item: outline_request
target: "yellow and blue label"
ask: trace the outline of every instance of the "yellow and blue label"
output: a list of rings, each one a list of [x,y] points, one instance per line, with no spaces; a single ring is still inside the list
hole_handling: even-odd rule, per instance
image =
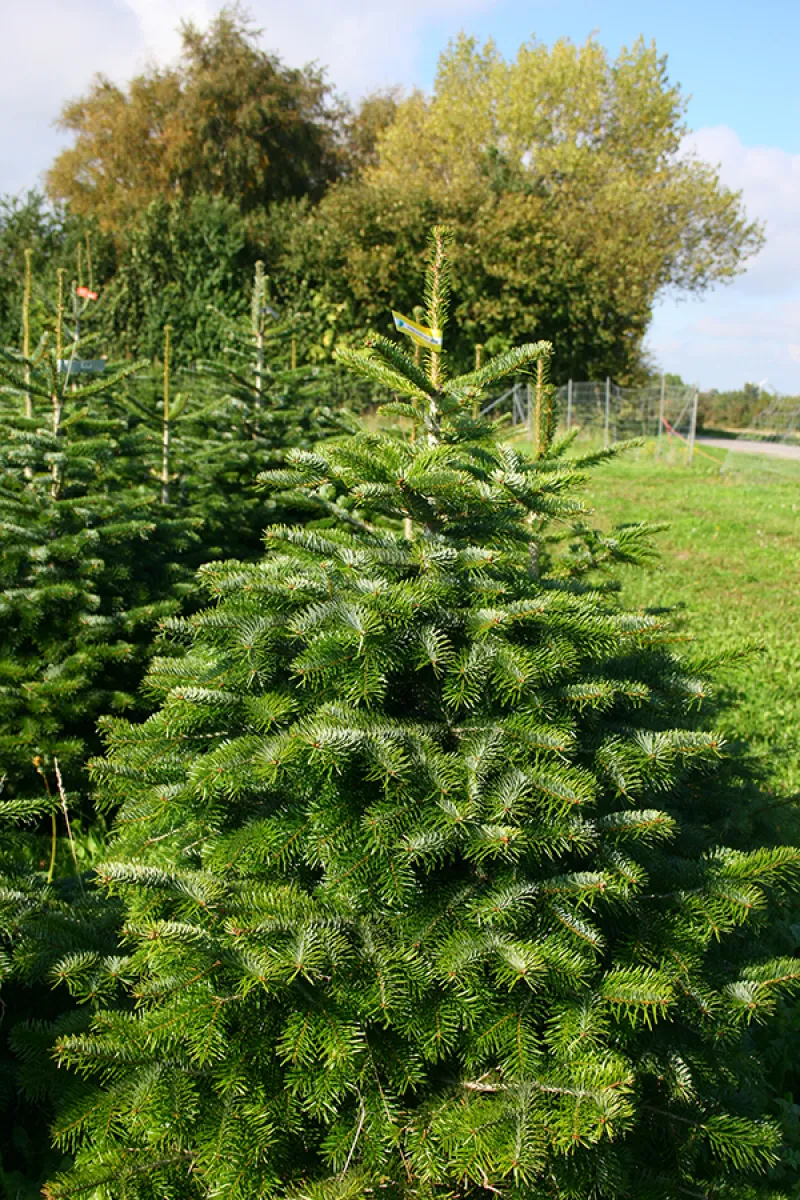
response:
[[[442,348],[442,335],[441,331],[429,328],[411,320],[398,312],[392,311],[395,326],[398,330],[411,338],[416,344],[435,352],[440,352]]]

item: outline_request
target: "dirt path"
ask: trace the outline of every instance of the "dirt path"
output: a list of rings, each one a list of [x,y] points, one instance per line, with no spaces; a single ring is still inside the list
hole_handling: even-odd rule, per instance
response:
[[[720,438],[697,437],[696,444],[727,450],[732,452],[760,454],[778,458],[786,458],[800,460],[800,446],[782,443]]]

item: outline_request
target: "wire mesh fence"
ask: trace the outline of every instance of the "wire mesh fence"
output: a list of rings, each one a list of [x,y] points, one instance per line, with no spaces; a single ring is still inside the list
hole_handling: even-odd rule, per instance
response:
[[[753,422],[753,429],[756,436],[765,440],[792,443],[800,443],[800,405],[796,396],[783,396],[775,395],[765,409],[758,413]]]
[[[654,438],[659,441],[666,436],[676,436],[686,441],[691,457],[696,433],[698,391],[692,386],[670,384],[663,380],[654,385],[636,388],[624,388],[607,379],[599,382],[570,381],[556,389],[555,398],[559,426],[565,431],[577,427],[585,434],[608,445],[613,442],[634,437]],[[488,403],[482,411],[486,414],[510,416],[512,426],[525,426],[532,432],[535,401],[535,384],[519,381]]]
[[[694,387],[664,383],[636,388],[622,388],[608,379],[602,382],[570,381],[556,390],[556,401],[562,424],[567,430],[577,425],[583,431],[602,435],[605,444],[632,437],[660,437],[668,430],[693,440],[696,427],[696,410],[697,392]]]

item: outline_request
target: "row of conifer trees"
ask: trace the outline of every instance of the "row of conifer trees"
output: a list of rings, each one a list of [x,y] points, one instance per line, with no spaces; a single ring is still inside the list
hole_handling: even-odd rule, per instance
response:
[[[769,1200],[798,1194],[774,1059],[794,1052],[790,1000],[800,980],[789,929],[800,851],[777,842],[755,780],[711,727],[713,662],[677,638],[668,613],[631,613],[618,599],[618,567],[648,560],[653,529],[638,523],[601,536],[579,496],[584,476],[617,450],[577,456],[554,429],[546,342],[522,346],[454,379],[447,374],[447,234],[433,231],[425,292],[426,326],[443,334],[445,350],[409,353],[380,334],[339,360],[373,389],[393,394],[386,427],[370,433],[331,408],[332,379],[291,361],[291,328],[274,318],[259,270],[248,323],[229,328],[229,356],[175,382],[166,343],[160,378],[112,365],[89,383],[76,369],[81,298],[57,295],[51,340],[2,357],[0,518],[3,636],[0,664],[2,1027],[2,1080],[8,1121],[0,1166],[7,1195],[102,1200],[426,1198],[503,1196],[513,1200],[677,1200],[684,1196]],[[532,371],[542,401],[532,454],[511,445],[478,413],[487,388]]]
[[[97,719],[114,714],[138,721],[151,709],[141,687],[162,621],[200,606],[195,573],[204,562],[232,557],[247,561],[261,554],[263,528],[278,516],[291,517],[252,486],[259,470],[280,460],[290,446],[309,446],[330,422],[324,371],[296,366],[291,324],[274,312],[262,268],[257,266],[248,321],[235,323],[218,313],[228,343],[224,360],[197,364],[192,372],[171,369],[169,326],[160,363],[110,363],[100,357],[92,328],[96,296],[59,273],[55,296],[37,295],[28,255],[20,348],[5,351],[0,362],[0,767],[3,820],[14,832],[0,852],[12,886],[1,903],[4,940],[18,951],[15,969],[7,963],[5,1047],[22,1017],[26,1036],[32,1036],[31,1012],[42,1021],[63,1013],[64,1004],[50,995],[49,969],[65,949],[83,944],[84,930],[74,939],[94,860],[104,844],[109,825],[90,785],[86,763],[101,750]],[[5,1058],[9,1146],[0,1161],[9,1195],[40,1180],[42,1158],[51,1163],[36,1085],[27,1089],[35,1104],[25,1106],[18,1049]],[[51,904],[70,920],[36,927],[40,954],[20,971],[20,919],[39,918]],[[117,914],[87,902],[97,935],[118,938]],[[50,306],[49,327],[35,346],[30,336],[32,299]]]

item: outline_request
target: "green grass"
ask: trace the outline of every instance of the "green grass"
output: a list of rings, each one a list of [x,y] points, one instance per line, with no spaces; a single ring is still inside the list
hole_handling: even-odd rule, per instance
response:
[[[781,796],[800,792],[800,463],[717,451],[698,456],[690,469],[679,451],[657,461],[652,443],[592,472],[587,495],[598,525],[606,529],[620,523],[643,520],[669,523],[669,528],[658,536],[659,562],[644,570],[632,568],[623,572],[623,596],[628,607],[675,606],[680,625],[705,650],[731,649],[756,640],[763,648],[761,652],[722,673],[720,681],[726,703],[720,724],[730,738],[745,740],[767,768],[770,786]]]

